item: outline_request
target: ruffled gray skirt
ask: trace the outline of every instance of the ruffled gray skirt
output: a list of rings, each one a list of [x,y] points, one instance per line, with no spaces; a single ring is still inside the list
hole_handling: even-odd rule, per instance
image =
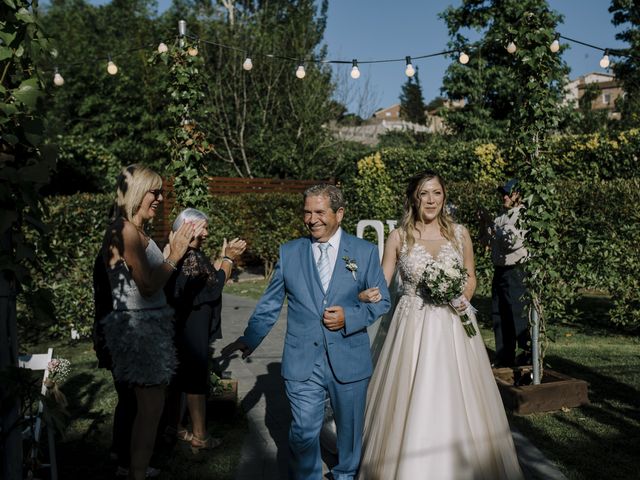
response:
[[[153,385],[168,384],[175,371],[177,364],[175,349],[173,340],[174,330],[174,312],[172,308],[166,306],[161,308],[142,310],[121,310],[113,311],[102,320],[107,347],[111,355],[113,363],[113,373],[116,380],[136,385]]]

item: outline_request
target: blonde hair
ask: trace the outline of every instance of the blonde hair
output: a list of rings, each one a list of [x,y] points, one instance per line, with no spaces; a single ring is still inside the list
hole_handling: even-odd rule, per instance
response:
[[[413,233],[416,228],[416,222],[423,220],[420,216],[420,211],[421,199],[419,195],[421,189],[425,182],[434,179],[438,181],[443,191],[443,204],[437,218],[441,233],[445,239],[449,240],[458,249],[458,243],[455,237],[454,222],[450,215],[446,212],[445,206],[447,199],[447,194],[445,185],[441,177],[436,173],[432,171],[425,171],[414,176],[410,179],[405,193],[404,212],[401,222],[401,228],[404,234],[408,249],[411,250],[415,242],[415,237]]]
[[[123,168],[117,179],[116,184],[116,197],[114,213],[115,218],[119,216],[131,221],[133,217],[137,212],[146,193],[152,190],[162,188],[162,180],[161,176],[151,169],[140,164],[133,164]]]

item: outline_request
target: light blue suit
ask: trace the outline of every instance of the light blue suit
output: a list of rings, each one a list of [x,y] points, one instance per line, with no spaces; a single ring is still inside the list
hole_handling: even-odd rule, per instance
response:
[[[289,473],[291,478],[308,480],[322,478],[319,435],[323,420],[325,397],[329,393],[337,424],[339,464],[332,470],[336,479],[348,479],[354,476],[359,466],[367,384],[372,372],[372,365],[367,327],[390,308],[389,294],[380,264],[377,248],[371,243],[350,235],[343,231],[333,272],[326,294],[323,290],[312,251],[312,240],[308,237],[293,240],[281,246],[279,259],[269,286],[260,300],[240,341],[254,350],[275,324],[286,296],[288,300],[287,328],[282,361],[282,371],[293,416],[289,434],[291,454]],[[324,308],[335,305],[343,307],[345,316],[345,327],[336,331],[327,330],[322,321]],[[371,287],[379,287],[383,299],[377,303],[363,303],[358,301],[358,292]],[[357,264],[356,276],[349,270],[343,257],[348,257]]]

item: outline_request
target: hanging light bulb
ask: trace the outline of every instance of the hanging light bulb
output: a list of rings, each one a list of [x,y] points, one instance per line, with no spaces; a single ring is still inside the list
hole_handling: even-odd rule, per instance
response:
[[[610,61],[607,50],[605,50],[603,57],[600,59],[599,64],[601,68],[605,69],[609,67],[610,65]]]
[[[158,53],[162,54],[167,52],[168,51],[168,47],[165,43],[162,42],[158,45],[157,49]]]
[[[512,41],[508,43],[508,44],[506,47],[507,52],[511,54],[513,54],[516,52],[517,48],[514,42]]]
[[[469,56],[464,52],[460,52],[459,58],[459,62],[464,65],[466,65],[469,61]]]
[[[295,74],[297,78],[302,79],[304,78],[306,74],[304,66],[302,64],[298,66]]]
[[[560,49],[560,44],[558,39],[557,38],[550,44],[549,48],[552,53],[557,53]]]
[[[410,55],[405,57],[406,63],[405,74],[409,77],[413,77],[415,74],[415,70],[412,64]]]
[[[247,57],[244,61],[242,65],[242,68],[246,71],[250,71],[253,67],[252,61],[251,58]]]
[[[58,86],[59,87],[63,86],[65,81],[61,74],[59,72],[57,67],[56,66],[53,81],[54,85]]]
[[[116,75],[118,72],[118,68],[116,64],[110,59],[109,60],[107,66],[107,72],[111,75]]]
[[[192,56],[193,57],[198,55],[198,50],[196,46],[190,46],[187,51],[188,55]]]
[[[357,64],[357,60],[355,59],[354,58],[352,62],[352,67],[351,72],[350,74],[353,79],[358,79],[360,76],[360,72]]]

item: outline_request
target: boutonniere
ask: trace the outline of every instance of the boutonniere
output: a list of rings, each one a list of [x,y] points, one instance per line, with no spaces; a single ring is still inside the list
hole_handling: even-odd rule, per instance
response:
[[[341,258],[345,261],[346,265],[346,269],[350,271],[352,274],[355,281],[356,279],[356,274],[358,267],[357,263],[354,259],[350,259],[347,255]]]

